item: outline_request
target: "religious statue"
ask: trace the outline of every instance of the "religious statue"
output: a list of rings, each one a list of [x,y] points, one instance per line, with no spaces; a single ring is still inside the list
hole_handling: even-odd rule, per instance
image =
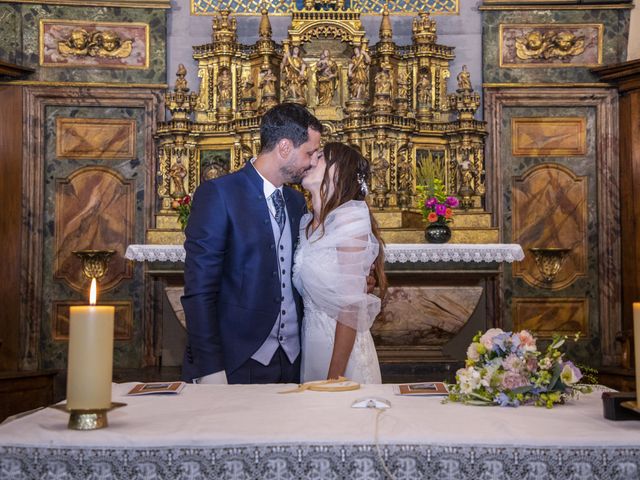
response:
[[[282,75],[282,79],[285,87],[285,99],[296,103],[305,104],[304,91],[306,84],[306,73],[307,65],[300,55],[300,48],[295,45],[291,51],[285,46],[285,52],[281,67]]]
[[[277,104],[276,84],[277,78],[269,66],[264,66],[260,73],[259,87],[261,91],[260,109],[265,110]]]
[[[521,59],[524,60],[535,58],[542,58],[542,54],[547,50],[550,44],[550,38],[548,34],[543,34],[541,31],[533,30],[520,37],[516,37],[515,43],[516,51],[516,56]]]
[[[328,49],[324,49],[321,54],[320,58],[316,64],[316,87],[318,99],[318,105],[322,106],[329,105],[332,100],[337,87],[338,79],[338,67],[335,61],[330,57],[330,53]]]
[[[125,58],[130,56],[133,49],[132,40],[123,40],[115,33],[111,31],[106,31],[102,32],[97,32],[92,36],[93,46],[90,48],[89,55],[105,58]]]
[[[357,46],[354,49],[354,53],[349,64],[348,68],[349,90],[351,99],[363,100],[367,95],[367,91],[369,79],[369,66],[371,62],[371,58],[366,51],[366,43],[361,48]]]
[[[583,36],[578,37],[569,32],[558,32],[553,38],[552,44],[547,53],[547,58],[555,58],[564,59],[567,57],[579,55],[585,51],[585,37]]]
[[[419,75],[418,80],[416,87],[416,92],[417,102],[420,107],[427,108],[430,103],[431,93],[431,80],[429,70],[425,68],[421,70]]]
[[[378,192],[387,193],[387,172],[390,164],[389,163],[381,152],[378,156],[373,166],[373,177],[374,183],[373,188],[374,192]]]
[[[242,78],[241,83],[241,99],[246,100],[255,100],[254,87],[254,83],[249,75],[247,75]]]
[[[180,199],[184,197],[186,193],[184,186],[184,180],[187,175],[187,171],[179,158],[171,167],[169,171],[170,178],[173,185],[173,191],[171,194],[172,197],[176,199]]]
[[[392,86],[388,68],[384,68],[376,73],[374,80],[374,87],[376,95],[386,96],[390,96]]]
[[[472,91],[472,86],[470,78],[470,74],[468,70],[467,65],[463,65],[462,70],[457,76],[458,91]]]
[[[72,55],[77,55],[79,56],[88,55],[88,50],[90,38],[89,34],[84,29],[78,28],[80,29],[74,29],[66,40],[58,42],[58,50],[63,56]]]
[[[204,111],[209,109],[209,80],[211,76],[212,72],[212,65],[200,67],[198,73],[198,77],[201,78],[198,99],[196,105],[196,110]]]
[[[404,99],[408,99],[409,93],[409,89],[410,79],[408,71],[402,71],[399,75],[397,82],[397,97]]]
[[[217,83],[218,107],[224,107],[229,108],[231,107],[232,93],[232,79],[231,74],[228,68],[223,68],[220,72]]]
[[[397,171],[397,179],[398,205],[402,208],[406,208],[411,206],[411,197],[413,190],[414,169],[410,157],[406,151],[403,160],[398,164]]]
[[[187,83],[186,77],[187,71],[183,64],[179,64],[177,72],[177,77],[175,85],[175,92],[188,92],[189,90]]]
[[[132,40],[122,40],[115,32],[109,31],[96,31],[90,34],[86,30],[79,28],[72,31],[68,39],[58,42],[58,50],[62,55],[66,56],[70,55],[108,58],[125,58],[130,56],[133,48],[132,44]]]

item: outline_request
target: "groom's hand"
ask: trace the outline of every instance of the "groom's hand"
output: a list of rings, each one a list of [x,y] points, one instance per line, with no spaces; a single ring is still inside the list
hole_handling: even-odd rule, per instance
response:
[[[374,274],[374,265],[372,265],[370,269],[369,275],[367,277],[367,292],[368,294],[372,294],[375,288],[377,283]]]

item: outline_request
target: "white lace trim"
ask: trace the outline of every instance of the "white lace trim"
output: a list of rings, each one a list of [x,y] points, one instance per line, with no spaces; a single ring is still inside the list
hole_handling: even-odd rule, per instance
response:
[[[390,263],[441,262],[509,262],[520,261],[524,259],[524,253],[520,245],[516,244],[388,244],[385,248],[386,261]],[[125,258],[137,261],[156,261],[185,262],[185,251],[183,245],[129,245],[126,250]]]
[[[516,244],[387,244],[385,248],[385,258],[388,263],[425,262],[511,262],[524,260],[524,253],[520,245]]]

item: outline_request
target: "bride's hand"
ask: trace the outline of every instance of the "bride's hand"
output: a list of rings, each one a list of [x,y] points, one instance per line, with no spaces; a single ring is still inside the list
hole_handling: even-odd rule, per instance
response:
[[[367,292],[368,294],[372,294],[375,288],[377,283],[374,274],[374,270],[375,268],[373,264],[370,269],[369,275],[367,277]]]

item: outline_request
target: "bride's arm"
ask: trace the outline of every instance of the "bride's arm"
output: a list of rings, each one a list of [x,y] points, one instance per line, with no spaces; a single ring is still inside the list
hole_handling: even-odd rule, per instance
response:
[[[327,379],[334,379],[344,375],[352,351],[356,336],[356,330],[345,325],[343,323],[337,322],[334,342],[334,346],[329,368]]]

